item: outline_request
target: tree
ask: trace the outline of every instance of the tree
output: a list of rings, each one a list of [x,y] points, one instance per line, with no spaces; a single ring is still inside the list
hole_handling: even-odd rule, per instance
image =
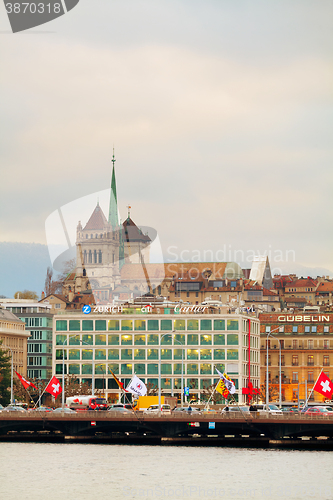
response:
[[[53,268],[51,267],[47,267],[47,271],[45,281],[44,287],[44,291],[46,296],[51,295],[49,294],[61,293],[62,289],[62,283],[59,279],[54,281],[53,276]]]
[[[2,346],[2,341],[0,341],[0,402],[4,407],[10,403],[10,396],[11,374],[11,356],[9,352]]]
[[[279,396],[279,392],[276,386],[269,384],[269,402],[277,400]],[[260,394],[256,396],[254,396],[254,399],[257,400],[266,401],[266,383],[265,383],[260,386]]]
[[[14,298],[17,299],[28,299],[33,301],[37,301],[38,300],[38,296],[36,292],[35,291],[25,290],[23,291],[18,291],[14,294]]]
[[[153,396],[157,395],[158,391],[158,386],[153,384],[150,382],[148,382],[147,385],[147,396]]]

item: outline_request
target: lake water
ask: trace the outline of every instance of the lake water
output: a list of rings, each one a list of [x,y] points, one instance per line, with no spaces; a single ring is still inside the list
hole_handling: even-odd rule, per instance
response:
[[[202,500],[228,499],[293,500],[308,499],[333,500],[333,453],[322,451],[302,451],[268,450],[210,447],[183,447],[88,444],[0,443],[0,498],[8,500],[28,499],[39,500],[108,498],[112,500],[135,499],[159,499],[166,500],[179,499]]]

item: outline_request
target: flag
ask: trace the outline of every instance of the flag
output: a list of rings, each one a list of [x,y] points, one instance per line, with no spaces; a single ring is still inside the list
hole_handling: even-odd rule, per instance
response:
[[[222,378],[221,378],[216,387],[215,390],[221,394],[224,398],[227,398],[229,394],[229,392],[225,385],[225,384]]]
[[[147,388],[145,384],[135,375],[132,379],[128,386],[126,387],[126,391],[139,396],[145,396],[147,392]]]
[[[35,388],[37,391],[37,387],[31,382],[24,378],[24,377],[14,370],[17,376],[21,382],[25,389],[27,389],[29,386]]]
[[[323,395],[327,399],[331,399],[333,394],[333,382],[326,376],[324,372],[321,372],[320,376],[318,378],[313,390]]]
[[[234,394],[236,390],[235,386],[231,379],[229,378],[227,374],[222,374],[215,366],[215,369],[220,377],[220,379],[221,379],[218,385],[220,384],[221,380],[225,383],[224,384],[227,390],[232,394]]]
[[[45,389],[46,390],[44,391],[49,393],[56,398],[62,392],[62,388],[58,379],[54,376],[52,378]]]
[[[109,369],[109,370],[113,377],[120,389],[124,391],[124,392],[128,392],[124,389],[124,386],[122,382],[120,382],[120,381],[113,372]]]

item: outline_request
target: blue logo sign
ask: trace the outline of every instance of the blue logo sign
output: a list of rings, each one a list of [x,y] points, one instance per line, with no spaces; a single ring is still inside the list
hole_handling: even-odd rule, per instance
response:
[[[189,396],[189,387],[185,387],[184,390],[184,394],[185,396]]]
[[[215,422],[209,422],[208,424],[208,428],[211,429],[215,429]]]
[[[82,309],[82,312],[85,314],[89,314],[91,312],[91,308],[90,305],[84,305]]]

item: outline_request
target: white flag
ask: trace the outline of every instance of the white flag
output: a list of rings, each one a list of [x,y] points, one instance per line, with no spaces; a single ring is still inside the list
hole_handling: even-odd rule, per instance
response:
[[[215,367],[215,369],[220,377],[223,381],[227,389],[230,393],[230,394],[234,394],[236,390],[234,383],[228,378],[224,375]]]
[[[147,392],[147,388],[145,384],[135,375],[132,379],[128,386],[126,387],[126,391],[139,396],[145,396]]]

